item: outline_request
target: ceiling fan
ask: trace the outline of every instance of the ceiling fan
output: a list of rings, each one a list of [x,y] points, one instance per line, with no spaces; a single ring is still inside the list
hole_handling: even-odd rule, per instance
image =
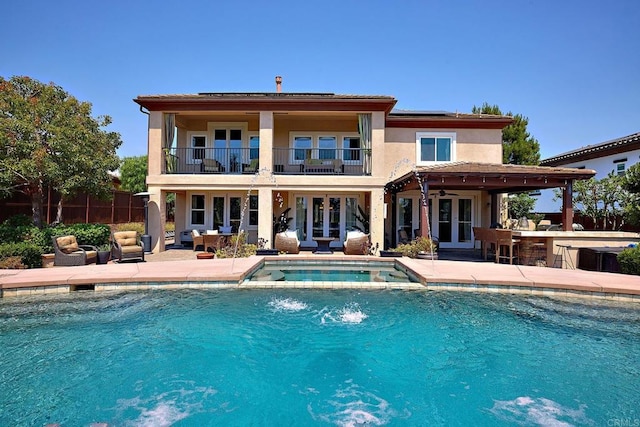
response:
[[[440,189],[438,194],[439,194],[440,197],[444,197],[448,195],[451,196],[458,196],[458,194],[454,193],[449,193],[444,190],[445,189]]]

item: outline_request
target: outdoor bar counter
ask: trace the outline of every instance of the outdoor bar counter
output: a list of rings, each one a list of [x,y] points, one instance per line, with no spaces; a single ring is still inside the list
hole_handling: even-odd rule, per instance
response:
[[[583,248],[617,248],[627,247],[631,244],[636,244],[640,242],[640,234],[632,232],[598,231],[541,231],[513,230],[513,238],[519,240],[520,254],[520,263],[532,265],[543,265],[560,268],[576,268],[578,264],[579,250]],[[544,263],[541,262],[544,257]]]

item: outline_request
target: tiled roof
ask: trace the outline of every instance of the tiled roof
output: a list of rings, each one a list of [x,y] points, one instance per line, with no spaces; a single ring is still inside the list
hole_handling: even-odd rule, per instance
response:
[[[540,164],[548,166],[559,165],[596,158],[608,155],[620,153],[640,149],[640,132],[623,137],[597,144],[585,146],[575,150],[570,151],[542,160]]]
[[[589,169],[503,164],[482,163],[461,161],[424,166],[420,166],[387,184],[387,187],[393,191],[404,188],[408,185],[415,185],[416,179],[430,183],[429,185],[436,188],[459,189],[482,189],[497,193],[528,191],[535,189],[560,187],[565,186],[572,180],[578,180],[587,179],[595,175],[595,171]]]

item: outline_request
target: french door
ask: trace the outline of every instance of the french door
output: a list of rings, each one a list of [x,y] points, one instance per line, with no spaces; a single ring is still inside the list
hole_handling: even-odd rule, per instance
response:
[[[430,200],[433,205],[433,210],[436,214],[433,218],[432,232],[433,236],[437,237],[442,248],[473,248],[472,230],[473,222],[473,199],[466,197],[443,197]]]
[[[336,238],[330,246],[340,246],[345,237],[346,231],[358,225],[357,214],[358,198],[353,196],[337,195],[299,195],[294,198],[296,199],[294,225],[298,233],[298,237],[302,244],[309,246],[314,246],[313,237],[331,237]]]

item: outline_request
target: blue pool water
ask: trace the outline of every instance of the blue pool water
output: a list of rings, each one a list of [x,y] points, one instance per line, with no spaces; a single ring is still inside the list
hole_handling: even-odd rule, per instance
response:
[[[389,282],[396,283],[419,282],[414,276],[396,268],[394,263],[370,261],[366,263],[358,262],[346,262],[334,261],[330,264],[304,261],[268,261],[250,277],[251,281],[275,280],[317,282]]]
[[[472,425],[630,425],[640,419],[640,306],[631,304],[564,301],[544,298],[438,292],[354,291],[225,290],[221,291],[162,291],[108,294],[79,293],[56,297],[0,300],[0,426],[32,426],[58,422],[63,426],[87,426],[101,421],[112,426],[325,425]]]

